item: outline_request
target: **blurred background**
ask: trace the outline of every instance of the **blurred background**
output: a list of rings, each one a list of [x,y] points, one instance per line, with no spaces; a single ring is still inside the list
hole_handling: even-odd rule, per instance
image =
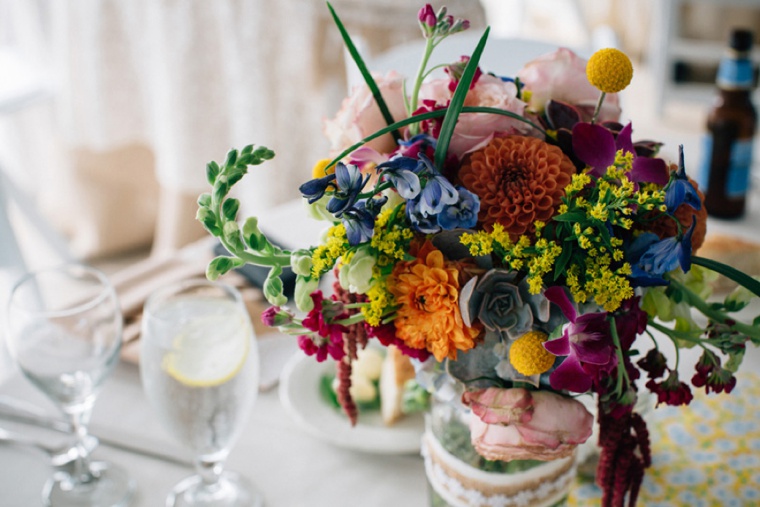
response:
[[[321,132],[322,120],[337,112],[353,70],[346,66],[341,40],[322,0],[0,0],[0,267],[5,275],[59,257],[75,257],[99,264],[166,255],[206,234],[194,219],[197,195],[206,190],[204,165],[211,160],[223,160],[228,149],[253,143],[270,147],[278,154],[275,160],[255,169],[242,186],[246,214],[266,215],[272,208],[298,197],[296,183],[308,179],[314,161],[327,155],[328,146]],[[636,69],[634,84],[622,97],[624,114],[635,121],[636,132],[654,138],[678,132],[697,143],[714,90],[715,71],[731,28],[744,27],[760,32],[760,0],[542,0],[453,0],[432,2],[435,8],[445,3],[452,14],[470,19],[477,33],[490,24],[493,37],[537,40],[569,47],[586,56],[599,47],[617,47],[630,54]],[[331,2],[370,63],[394,47],[420,38],[415,16],[420,5],[406,0],[335,0]]]

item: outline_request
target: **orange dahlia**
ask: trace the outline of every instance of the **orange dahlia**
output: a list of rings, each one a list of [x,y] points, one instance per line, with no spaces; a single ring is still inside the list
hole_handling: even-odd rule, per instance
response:
[[[538,220],[546,222],[554,215],[564,193],[565,186],[570,183],[575,167],[571,161],[558,147],[550,145],[537,138],[512,135],[494,139],[486,146],[467,157],[459,171],[459,177],[463,186],[480,198],[479,224],[487,231],[491,231],[495,223],[501,223],[514,241],[524,233],[533,233],[535,229],[534,223]]]
[[[458,271],[453,263],[445,260],[442,252],[434,247],[431,242],[426,242],[420,249],[415,260],[396,263],[388,282],[388,289],[394,296],[399,307],[395,321],[396,335],[409,347],[429,350],[439,362],[445,358],[456,359],[457,350],[466,351],[473,348],[479,331],[465,326],[460,313],[458,301],[460,284]]]

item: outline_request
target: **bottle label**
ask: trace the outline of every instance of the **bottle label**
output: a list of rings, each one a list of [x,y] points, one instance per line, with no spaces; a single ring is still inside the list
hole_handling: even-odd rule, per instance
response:
[[[720,61],[716,81],[719,87],[726,89],[751,89],[754,83],[753,62],[748,59],[736,59],[724,58]]]
[[[738,140],[732,143],[731,148],[729,167],[727,169],[725,188],[726,196],[733,198],[745,196],[748,191],[752,161],[753,145],[752,139],[746,140]],[[707,192],[710,175],[710,166],[712,157],[713,139],[710,135],[704,137],[703,146],[704,146],[703,153],[702,166],[699,172],[698,185],[703,192]]]

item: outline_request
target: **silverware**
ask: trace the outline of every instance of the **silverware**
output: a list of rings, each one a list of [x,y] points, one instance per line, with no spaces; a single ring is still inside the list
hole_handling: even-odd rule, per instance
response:
[[[71,434],[71,427],[68,422],[48,415],[43,409],[25,401],[5,395],[0,395],[0,419],[4,420],[51,430],[61,433]],[[193,466],[192,459],[179,453],[171,453],[165,450],[166,445],[147,445],[141,445],[138,438],[134,435],[126,436],[120,436],[118,432],[101,427],[92,436],[98,440],[92,442],[93,448],[99,441],[102,445],[136,454],[188,467]],[[7,437],[10,433],[11,439],[3,439],[0,433],[0,441],[21,441],[44,450],[43,444],[25,437],[17,438],[19,436],[4,430]]]

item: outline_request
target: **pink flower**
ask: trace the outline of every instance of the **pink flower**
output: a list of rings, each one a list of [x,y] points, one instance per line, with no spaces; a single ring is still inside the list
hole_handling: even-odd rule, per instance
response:
[[[522,121],[505,116],[485,113],[466,113],[459,116],[457,125],[450,142],[449,154],[453,154],[459,158],[488,144],[494,136],[522,133],[528,134],[533,128]],[[526,105],[523,101],[517,98],[517,89],[514,83],[503,81],[497,77],[485,74],[480,76],[475,85],[468,91],[464,106],[479,106],[496,108],[523,115]],[[423,101],[434,100],[437,106],[448,105],[453,94],[449,87],[450,78],[441,78],[422,85],[420,96]]]
[[[335,117],[324,121],[324,132],[331,145],[332,151],[336,154],[386,126],[387,125],[366,83],[355,87],[350,95],[343,100],[341,107]],[[395,72],[390,72],[384,76],[373,76],[386,103],[395,121],[406,118],[402,86],[404,78]],[[366,144],[380,153],[387,154],[397,147],[391,135],[387,134]]]
[[[592,115],[601,92],[590,84],[586,76],[586,60],[579,57],[568,48],[560,48],[554,52],[539,57],[530,62],[516,75],[525,86],[525,90],[531,92],[529,105],[531,110],[538,112],[543,111],[548,101],[552,100],[566,103],[577,107],[581,113],[584,121],[590,121]],[[621,111],[617,94],[608,94],[601,109],[598,122],[619,121]]]
[[[471,442],[479,454],[490,460],[532,459],[546,461],[558,459],[571,455],[577,445],[586,441],[592,433],[593,417],[579,401],[548,391],[531,391],[521,388],[506,389],[490,388],[463,394],[463,402],[469,405],[474,415],[470,420]]]

